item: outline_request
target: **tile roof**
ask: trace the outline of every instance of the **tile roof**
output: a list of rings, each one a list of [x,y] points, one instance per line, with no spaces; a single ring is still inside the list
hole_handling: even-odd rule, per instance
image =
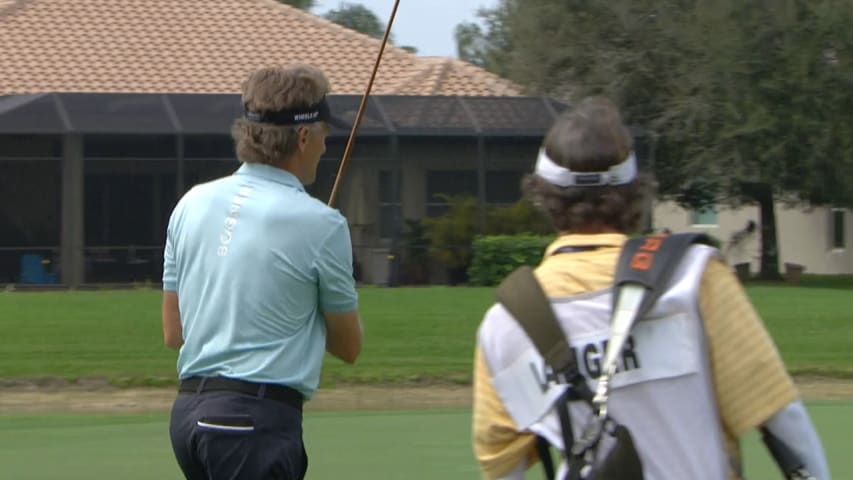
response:
[[[333,94],[361,94],[366,87],[381,41],[337,25],[322,18],[273,0],[0,0],[0,95],[47,92],[123,92],[236,93],[247,74],[256,67],[297,62],[313,63],[323,69],[332,80]],[[475,66],[450,58],[420,57],[396,46],[387,45],[372,92],[377,94],[514,96],[521,95],[520,87]]]
[[[521,88],[517,85],[471,64],[447,57],[419,57],[419,71],[400,84],[394,93],[412,95],[513,96],[520,95]]]

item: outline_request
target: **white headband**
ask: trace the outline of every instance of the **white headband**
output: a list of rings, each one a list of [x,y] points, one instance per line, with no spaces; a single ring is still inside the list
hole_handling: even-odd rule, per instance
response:
[[[631,182],[637,177],[637,166],[636,157],[633,150],[622,163],[611,166],[606,172],[574,172],[567,168],[556,164],[546,153],[545,148],[540,148],[534,173],[550,183],[559,187],[584,186],[623,185]]]

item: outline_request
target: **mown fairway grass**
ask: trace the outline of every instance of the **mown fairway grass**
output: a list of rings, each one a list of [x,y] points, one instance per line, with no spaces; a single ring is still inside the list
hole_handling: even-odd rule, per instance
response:
[[[788,288],[765,286],[750,286],[748,292],[778,346],[790,370],[799,373],[820,373],[853,376],[853,290],[814,288]]]
[[[106,377],[119,384],[160,384],[174,382],[176,353],[162,346],[160,320],[160,291],[141,289],[137,290],[83,292],[0,293],[0,314],[4,341],[0,343],[0,378],[64,377],[72,380],[83,377]],[[453,381],[464,381],[468,378],[477,324],[494,296],[490,289],[432,287],[392,289],[366,288],[360,290],[361,310],[365,325],[365,346],[357,366],[353,367],[331,358],[326,363],[324,374],[325,381],[400,381],[437,378]]]
[[[338,412],[306,413],[305,438],[310,459],[307,479],[394,480],[466,480],[479,478],[470,445],[470,411],[461,409],[403,412]],[[168,438],[168,414],[149,415],[78,415],[0,416],[0,478],[36,480],[51,480],[61,478],[66,480],[111,479],[136,480],[181,478],[173,457]],[[834,479],[853,479],[853,463],[849,458],[846,439],[853,426],[853,405],[849,402],[816,402],[808,405],[816,427],[821,435]],[[754,480],[781,478],[755,434],[749,434],[743,446],[747,478]],[[528,478],[541,478],[541,470],[537,467]]]
[[[0,323],[3,340],[0,345],[0,379],[58,377],[72,380],[84,377],[104,377],[119,385],[153,385],[174,383],[176,353],[162,346],[160,324],[160,291],[140,289],[115,291],[79,292],[0,293]],[[360,290],[361,310],[365,325],[365,347],[357,366],[348,366],[334,359],[328,359],[324,368],[324,384],[339,381],[411,381],[433,379],[457,382],[469,382],[475,333],[480,319],[494,299],[492,288],[425,287],[421,288],[364,288]],[[748,285],[748,292],[765,321],[792,372],[853,376],[853,298],[850,280],[808,279],[802,286],[754,284]]]

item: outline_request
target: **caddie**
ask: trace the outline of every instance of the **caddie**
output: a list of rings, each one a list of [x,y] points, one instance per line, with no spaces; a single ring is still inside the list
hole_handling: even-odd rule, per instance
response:
[[[774,344],[744,290],[716,250],[705,245],[689,247],[651,312],[634,326],[610,384],[609,416],[630,430],[642,464],[643,480],[717,480],[742,478],[739,438],[753,429],[764,428],[784,443],[818,480],[830,479],[822,444]],[[617,259],[628,235],[638,232],[655,185],[651,176],[638,170],[632,137],[612,103],[599,97],[585,100],[559,118],[544,138],[533,172],[521,181],[525,196],[548,214],[559,236],[545,251],[535,275],[549,299],[562,329],[569,339],[580,371],[592,391],[601,372],[602,357],[610,335],[611,288]],[[565,447],[556,403],[567,387],[555,382],[532,343],[503,305],[497,303],[487,311],[478,330],[474,369],[473,447],[484,479],[523,479],[528,468],[538,460],[538,438],[562,451]],[[568,410],[575,441],[593,413],[587,404],[572,400]],[[564,463],[557,478],[572,473]]]
[[[180,199],[169,220],[164,258],[162,321],[165,345],[180,349],[177,366],[181,385],[171,413],[170,436],[177,461],[186,479],[303,479],[308,465],[302,438],[302,406],[316,391],[325,350],[348,363],[355,362],[362,348],[362,330],[352,269],[352,248],[347,221],[340,213],[308,195],[303,186],[313,183],[332,117],[326,98],[331,86],[321,70],[304,64],[286,67],[262,68],[252,73],[242,86],[243,117],[235,121],[232,132],[241,167],[232,175],[194,187]]]

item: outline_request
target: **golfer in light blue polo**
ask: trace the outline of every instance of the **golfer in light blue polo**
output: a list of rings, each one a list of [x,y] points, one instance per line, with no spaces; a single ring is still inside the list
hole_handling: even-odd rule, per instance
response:
[[[178,464],[187,479],[266,478],[303,479],[308,465],[302,441],[302,403],[313,396],[318,385],[324,351],[353,364],[361,351],[362,330],[352,269],[352,249],[347,221],[340,213],[308,195],[302,186],[313,182],[332,118],[325,98],[331,87],[323,72],[305,64],[281,68],[263,68],[251,74],[243,86],[244,116],[236,121],[232,131],[241,165],[236,174],[194,187],[179,202],[170,217],[164,259],[162,320],[165,345],[178,349],[179,393],[172,409],[170,436]]]

